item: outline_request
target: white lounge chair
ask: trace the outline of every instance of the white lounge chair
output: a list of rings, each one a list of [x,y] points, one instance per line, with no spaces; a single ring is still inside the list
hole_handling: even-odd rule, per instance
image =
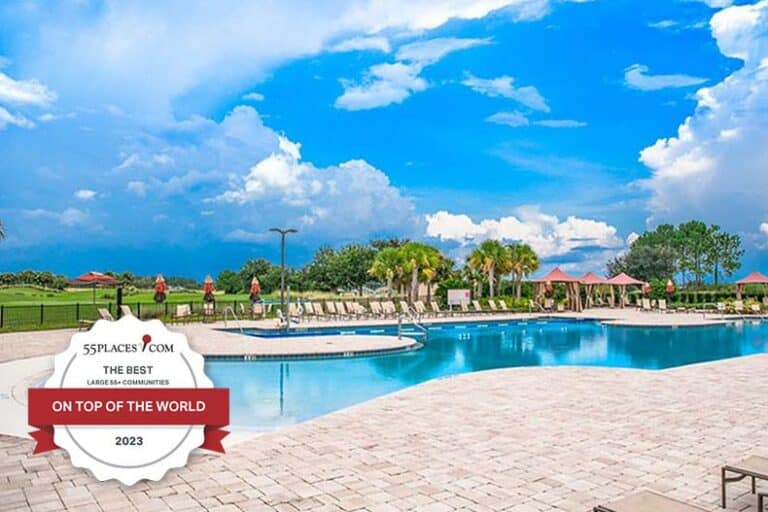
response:
[[[650,299],[646,298],[643,298],[642,301],[641,306],[643,311],[651,312],[651,303]]]
[[[668,312],[666,299],[659,299],[658,302],[658,308],[659,312],[665,313]]]

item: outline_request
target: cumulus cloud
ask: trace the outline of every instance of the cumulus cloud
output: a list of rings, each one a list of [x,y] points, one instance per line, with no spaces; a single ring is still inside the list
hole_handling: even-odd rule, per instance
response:
[[[484,219],[476,223],[466,214],[453,214],[446,211],[440,211],[426,216],[427,227],[426,232],[427,236],[446,241],[456,242],[463,246],[474,245],[491,238],[511,242],[523,242],[528,244],[541,256],[545,258],[565,255],[577,249],[616,249],[624,246],[624,242],[618,237],[616,228],[604,222],[570,216],[561,221],[557,216],[545,214],[536,207],[527,206],[516,209],[515,214],[497,219]]]
[[[764,222],[760,224],[759,229],[760,232],[765,235],[768,236],[768,222]]]
[[[491,43],[489,39],[459,38],[436,38],[407,44],[401,47],[396,54],[397,62],[378,64],[370,67],[362,81],[358,83],[347,80],[341,80],[345,92],[335,100],[335,108],[349,110],[366,110],[401,103],[414,93],[425,90],[428,86],[427,81],[419,75],[424,68],[435,63],[450,53]]]
[[[762,0],[754,4],[730,7],[716,13],[711,20],[712,32],[722,53],[727,56],[740,59],[745,63],[740,69],[714,86],[700,89],[696,94],[697,108],[678,128],[677,136],[660,139],[640,153],[640,160],[651,169],[651,177],[643,183],[651,192],[649,206],[652,213],[649,222],[676,221],[694,218],[717,223],[727,228],[754,233],[755,226],[768,216],[764,193],[768,188],[768,173],[764,164],[768,159],[768,124],[764,121],[768,104],[768,0]]]
[[[126,189],[130,192],[140,197],[145,197],[147,190],[147,185],[145,182],[137,180],[132,180],[127,183]]]
[[[708,81],[709,79],[682,74],[650,74],[648,66],[639,64],[635,64],[625,69],[624,77],[626,86],[632,88],[644,91],[651,91],[669,88],[679,88],[700,85]]]
[[[81,189],[74,192],[74,196],[78,199],[86,201],[90,200],[96,197],[97,193],[95,191],[87,189]]]
[[[281,211],[284,217],[292,219],[300,228],[349,237],[362,235],[378,230],[407,230],[414,224],[413,203],[391,184],[386,174],[362,160],[350,160],[334,166],[319,168],[301,159],[300,144],[291,141],[285,137],[279,135],[277,148],[270,154],[254,164],[246,175],[233,178],[227,191],[211,199],[216,202],[234,204],[247,208],[255,207],[277,211]],[[251,236],[240,230],[229,233],[230,238],[236,236],[243,240]]]
[[[536,88],[532,86],[526,86],[518,87],[514,86],[515,78],[506,75],[490,79],[484,79],[470,75],[462,81],[462,84],[481,94],[492,97],[503,97],[511,99],[531,109],[545,112],[549,112],[550,108],[546,101]]]
[[[368,37],[363,36],[359,37],[354,37],[340,42],[334,45],[330,49],[330,51],[336,53],[341,53],[357,51],[379,51],[385,53],[389,53],[391,49],[389,41],[386,37],[378,36],[372,36]]]

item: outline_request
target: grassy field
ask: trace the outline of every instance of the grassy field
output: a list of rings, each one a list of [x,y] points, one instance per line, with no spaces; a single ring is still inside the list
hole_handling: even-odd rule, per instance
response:
[[[28,287],[9,287],[0,289],[0,304],[11,306],[24,305],[93,303],[93,289],[68,289],[64,291],[46,290]],[[187,292],[168,293],[167,300],[173,303],[179,302],[202,301],[203,297],[203,292],[187,291]],[[147,290],[132,294],[124,294],[123,303],[150,303],[154,301],[154,291]],[[116,302],[115,290],[107,289],[96,289],[96,303]],[[248,294],[230,294],[216,293],[216,300],[229,301],[248,301]],[[273,299],[276,295],[261,295],[266,299]]]

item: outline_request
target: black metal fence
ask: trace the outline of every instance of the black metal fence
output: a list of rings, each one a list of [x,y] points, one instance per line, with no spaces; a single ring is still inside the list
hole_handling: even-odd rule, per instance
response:
[[[114,302],[91,303],[18,305],[0,305],[0,330],[13,331],[53,328],[76,327],[80,325],[82,321],[94,321],[100,318],[98,309],[105,309],[115,318],[119,317],[118,305]],[[177,306],[186,305],[190,307],[192,316],[202,316],[205,302],[199,301],[177,303],[131,302],[124,302],[123,305],[130,307],[132,314],[141,319],[161,319],[165,321],[173,320]],[[214,301],[211,308],[206,312],[208,316],[223,317],[225,310],[230,307],[237,317],[250,316],[251,307],[249,302],[237,301]]]

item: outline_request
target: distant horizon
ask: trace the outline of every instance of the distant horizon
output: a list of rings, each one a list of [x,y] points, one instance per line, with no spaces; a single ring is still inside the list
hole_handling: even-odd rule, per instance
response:
[[[33,269],[73,275],[90,270],[130,271],[144,276],[160,272],[195,278],[238,267],[249,258],[279,259],[278,239],[267,230],[274,225],[296,227],[300,233],[289,239],[288,263],[299,267],[319,248],[395,235],[432,244],[458,262],[487,238],[527,242],[541,255],[543,269],[560,266],[569,271],[605,273],[606,262],[625,251],[636,234],[660,224],[698,219],[741,236],[745,251],[742,271],[768,270],[768,143],[768,82],[763,77],[768,41],[768,0],[615,1],[599,0],[472,0],[434,4],[340,0],[331,4],[242,4],[233,0],[197,5],[83,2],[50,4],[12,0],[0,7],[0,22],[6,28],[0,42],[0,216],[8,237],[0,243],[0,272]]]

